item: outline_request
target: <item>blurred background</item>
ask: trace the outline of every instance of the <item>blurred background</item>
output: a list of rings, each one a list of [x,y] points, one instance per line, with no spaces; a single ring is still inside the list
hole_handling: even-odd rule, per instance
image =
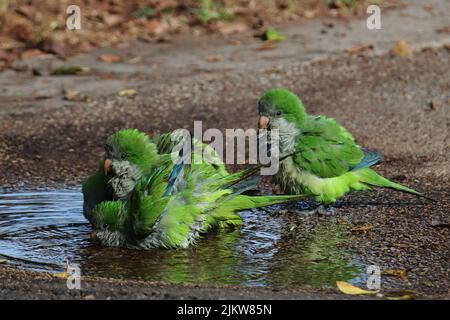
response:
[[[139,38],[151,41],[164,41],[174,34],[188,32],[196,35],[215,32],[223,34],[237,33],[252,30],[256,33],[263,33],[268,26],[282,22],[310,19],[321,17],[349,17],[364,14],[368,4],[376,4],[384,8],[396,6],[396,1],[376,0],[304,0],[300,1],[290,0],[135,0],[128,1],[112,0],[39,0],[0,0],[0,68],[7,66],[15,59],[34,57],[43,53],[50,53],[65,57],[77,53],[89,51],[93,48],[107,46]],[[66,32],[66,8],[73,4],[81,6],[82,29],[76,32]]]

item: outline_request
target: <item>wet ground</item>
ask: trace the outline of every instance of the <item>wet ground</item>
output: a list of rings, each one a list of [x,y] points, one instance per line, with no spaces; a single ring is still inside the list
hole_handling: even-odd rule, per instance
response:
[[[258,43],[236,48],[235,60],[227,57],[216,65],[205,58],[216,54],[220,44],[230,47],[229,39],[200,39],[197,48],[201,48],[203,60],[195,60],[193,50],[182,38],[164,46],[158,56],[153,45],[140,44],[139,54],[158,67],[161,55],[168,61],[181,61],[184,49],[197,63],[144,69],[128,73],[111,69],[111,74],[100,73],[86,78],[75,76],[55,79],[49,76],[35,77],[28,71],[16,74],[0,74],[3,94],[0,104],[0,155],[1,181],[0,255],[23,268],[52,271],[62,268],[67,252],[75,260],[81,258],[82,268],[90,276],[81,295],[66,290],[64,280],[48,278],[45,274],[18,271],[0,264],[0,297],[24,297],[30,289],[35,291],[35,297],[79,297],[92,293],[99,297],[179,298],[183,297],[212,298],[287,298],[344,297],[334,289],[326,289],[338,278],[362,285],[366,265],[377,265],[385,273],[401,270],[407,271],[407,278],[383,275],[381,284],[384,291],[413,290],[420,297],[448,297],[450,246],[449,236],[450,188],[449,126],[450,120],[450,50],[443,45],[450,42],[448,35],[435,33],[445,22],[445,10],[438,11],[435,17],[422,7],[412,12],[399,12],[397,17],[428,17],[421,29],[407,28],[416,50],[411,58],[391,56],[385,49],[404,36],[403,29],[392,33],[389,42],[377,41],[368,35],[360,37],[381,50],[375,54],[352,55],[343,53],[330,42],[332,58],[314,55],[319,61],[314,62],[302,53],[309,41],[283,44],[270,53],[250,49]],[[263,90],[280,86],[289,87],[301,96],[309,112],[334,117],[354,134],[360,145],[382,151],[386,160],[376,169],[387,177],[426,193],[440,201],[435,203],[386,190],[352,194],[338,203],[333,217],[298,214],[298,208],[282,208],[262,215],[267,224],[256,225],[253,213],[244,213],[245,227],[236,233],[206,236],[199,248],[178,252],[132,253],[92,247],[86,236],[89,229],[81,219],[78,193],[71,191],[57,196],[59,190],[78,188],[83,177],[95,168],[107,136],[122,127],[136,127],[150,133],[191,126],[193,120],[202,120],[204,128],[254,128],[257,118],[256,103]],[[101,86],[85,93],[92,96],[91,102],[65,102],[59,92],[84,81],[98,82],[109,81],[104,92]],[[32,96],[33,85],[55,89],[55,80],[62,84],[52,98],[35,100]],[[343,32],[351,35],[356,25],[333,25],[330,37],[347,39]],[[139,93],[133,98],[117,97],[116,90],[135,87]],[[160,284],[151,282],[188,283],[195,278],[201,287]],[[42,241],[47,234],[57,239],[59,246]],[[99,278],[111,276],[110,269],[115,278],[141,279],[137,282]],[[136,46],[118,52],[136,57]],[[69,207],[67,216],[60,212],[58,201]],[[11,194],[24,190],[39,191],[37,195]],[[217,261],[209,258],[214,250],[223,253]],[[436,34],[435,48],[425,49],[433,38]],[[23,208],[24,200],[39,209]],[[214,287],[222,284],[241,285],[246,287]],[[287,30],[302,30],[303,26],[286,26]],[[133,271],[122,262],[127,259],[133,263]],[[260,249],[253,253],[252,241],[256,241]],[[318,36],[327,24],[320,24],[316,31]],[[116,67],[95,65],[100,71]],[[16,212],[29,210],[24,218]],[[12,96],[19,87],[26,91]],[[140,255],[150,256],[150,265]],[[247,289],[248,285],[257,285],[257,289]],[[68,241],[67,235],[72,235],[75,241]],[[213,267],[223,267],[217,274]],[[151,270],[157,266],[157,277]],[[445,6],[448,2],[434,1]]]
[[[8,259],[11,264],[31,270],[58,273],[65,269],[66,257],[73,263],[78,263],[84,276],[97,276],[109,278],[157,281],[178,284],[273,286],[279,287],[292,286],[332,287],[338,279],[357,283],[365,283],[365,266],[353,259],[346,247],[347,236],[345,228],[336,223],[336,219],[322,219],[321,223],[297,215],[295,219],[287,219],[282,215],[277,215],[278,207],[271,208],[272,212],[254,210],[242,212],[245,227],[229,232],[212,233],[204,236],[194,248],[187,250],[158,250],[140,251],[112,248],[105,248],[94,244],[89,240],[90,227],[82,215],[82,196],[79,190],[61,190],[49,192],[42,191],[11,193],[0,195],[0,206],[2,213],[0,217],[0,258]],[[290,236],[285,235],[294,229],[303,236],[291,244]]]

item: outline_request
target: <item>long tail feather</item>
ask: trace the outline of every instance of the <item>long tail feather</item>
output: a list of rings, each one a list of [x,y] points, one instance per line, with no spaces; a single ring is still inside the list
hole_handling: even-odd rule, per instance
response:
[[[282,195],[260,196],[253,196],[239,195],[239,196],[232,198],[223,205],[238,211],[269,206],[277,204],[281,204],[296,201],[303,199],[307,197],[306,195]]]
[[[373,186],[389,188],[403,192],[413,194],[417,196],[425,198],[432,201],[437,202],[437,200],[429,197],[415,190],[394,182],[387,179],[383,177],[373,170],[368,168],[362,169],[357,171],[360,178],[360,181]]]

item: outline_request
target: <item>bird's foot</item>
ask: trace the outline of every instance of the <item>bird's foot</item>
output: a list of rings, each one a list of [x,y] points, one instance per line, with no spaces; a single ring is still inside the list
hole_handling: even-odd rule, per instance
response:
[[[297,210],[293,211],[297,214],[308,215],[313,215],[317,214],[319,216],[331,216],[335,214],[336,210],[334,207],[330,206],[319,205],[319,206],[311,210]]]
[[[332,206],[328,206],[320,205],[315,209],[317,214],[320,216],[331,216],[335,214],[336,213],[336,209]]]

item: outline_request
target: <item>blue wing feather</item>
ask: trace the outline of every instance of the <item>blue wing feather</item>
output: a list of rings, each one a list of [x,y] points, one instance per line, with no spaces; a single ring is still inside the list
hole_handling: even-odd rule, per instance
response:
[[[363,153],[364,151],[364,156],[360,163],[359,163],[351,169],[352,171],[364,168],[369,167],[378,163],[378,162],[382,161],[383,157],[383,155],[378,151],[373,151],[365,149],[362,149]]]

